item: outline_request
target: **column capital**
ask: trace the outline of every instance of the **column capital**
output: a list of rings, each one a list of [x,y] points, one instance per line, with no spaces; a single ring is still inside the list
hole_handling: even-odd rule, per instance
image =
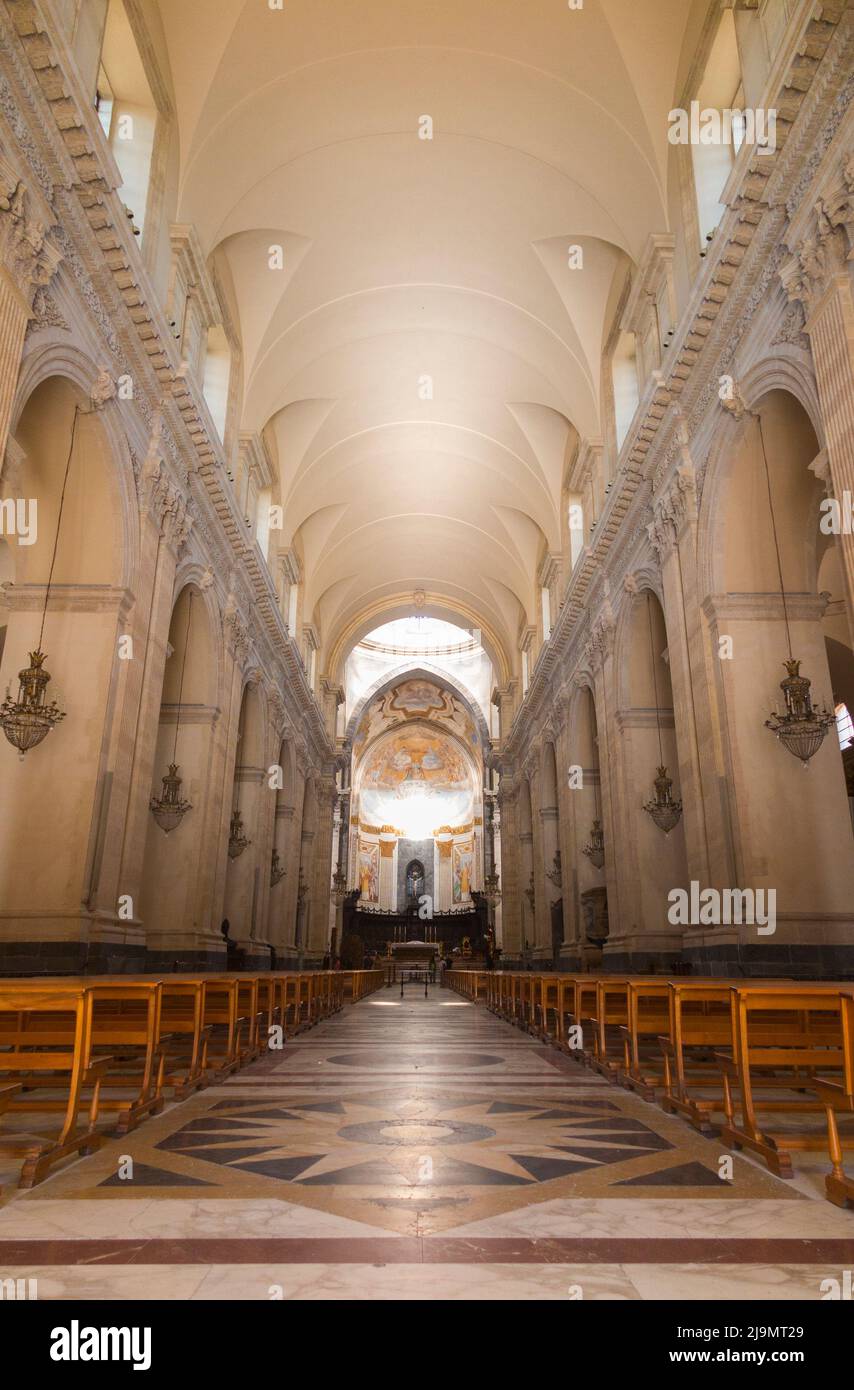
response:
[[[845,157],[834,184],[814,204],[811,212],[809,229],[792,248],[792,255],[782,266],[779,273],[783,287],[790,301],[802,301],[807,317],[806,332],[810,330],[809,317],[839,274],[847,274],[847,268],[854,252],[854,151]]]
[[[0,158],[0,258],[15,289],[25,303],[27,315],[31,313],[33,299],[37,290],[48,285],[55,274],[62,259],[62,253],[50,238],[47,227],[32,214],[27,187],[6,161]]]

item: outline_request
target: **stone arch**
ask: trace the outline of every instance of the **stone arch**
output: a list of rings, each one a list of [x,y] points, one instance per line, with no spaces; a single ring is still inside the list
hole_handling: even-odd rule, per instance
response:
[[[111,538],[115,535],[122,564],[116,582],[123,587],[130,587],[139,562],[139,510],[132,456],[120,406],[111,400],[94,412],[90,393],[102,366],[69,341],[47,343],[24,358],[19,376],[11,416],[10,437],[17,446],[21,445],[18,435],[35,392],[50,381],[65,381],[71,387],[82,410],[93,412],[91,419],[97,421],[106,443],[111,466],[107,472],[114,510]],[[5,461],[0,459],[0,466],[5,467]]]
[[[182,780],[180,795],[191,807],[175,828],[165,832],[152,815],[148,815],[143,863],[141,912],[150,954],[161,951],[161,940],[193,931],[197,918],[196,907],[200,867],[204,858],[204,831],[213,790],[210,783],[214,732],[217,719],[218,658],[217,651],[219,628],[204,594],[194,582],[187,580],[176,587],[169,628],[157,728],[154,743],[151,798],[163,797],[163,778],[173,762]]]
[[[127,632],[131,595],[125,584],[130,565],[126,509],[115,466],[115,439],[105,412],[91,412],[79,358],[65,374],[50,373],[45,355],[39,372],[33,365],[16,398],[14,448],[11,441],[4,461],[5,495],[14,500],[25,503],[26,523],[38,526],[34,541],[7,547],[4,559],[14,570],[14,585],[3,592],[6,633],[0,667],[0,683],[17,691],[19,670],[28,665],[28,653],[41,645],[51,677],[46,699],[55,698],[67,717],[20,762],[4,740],[4,803],[10,822],[0,840],[0,901],[15,938],[26,941],[45,931],[61,950],[77,953],[92,925],[106,825],[105,797],[116,755],[113,733],[120,716],[127,663],[120,660],[120,637]],[[23,803],[42,834],[22,838],[12,820],[12,808]],[[32,882],[39,883],[40,921],[31,914]],[[42,614],[49,575],[52,585],[41,638]],[[44,836],[55,851],[44,859]],[[10,462],[18,477],[9,476]]]
[[[414,666],[405,662],[395,671],[380,678],[368,689],[356,704],[346,726],[345,741],[351,744],[362,717],[373,700],[407,680],[424,679],[445,687],[456,695],[465,706],[479,732],[484,753],[488,750],[490,737],[486,720],[474,696],[463,684],[444,673],[440,668],[423,661]]]
[[[726,735],[722,747],[736,870],[744,886],[775,888],[778,918],[774,948],[784,948],[787,940],[808,941],[819,911],[826,925],[824,943],[846,939],[854,881],[851,859],[851,821],[843,761],[833,724],[805,771],[764,725],[774,708],[784,707],[780,686],[790,656],[800,661],[800,673],[811,679],[814,704],[831,703],[850,654],[850,618],[840,565],[842,537],[821,535],[819,526],[825,486],[810,466],[818,461],[820,440],[806,404],[790,390],[777,387],[746,399],[751,413],[725,427],[724,439],[709,464],[709,486],[703,499],[701,561],[715,698]],[[820,590],[831,586],[831,614]],[[791,815],[793,799],[797,799],[798,816]]]

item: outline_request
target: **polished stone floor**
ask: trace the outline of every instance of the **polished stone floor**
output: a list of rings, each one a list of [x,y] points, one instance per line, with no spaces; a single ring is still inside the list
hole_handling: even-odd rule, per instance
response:
[[[434,987],[428,1000],[413,987],[406,998],[385,989],[241,1072],[65,1168],[28,1194],[6,1187],[0,1215],[0,1278],[38,1278],[39,1298],[214,1299],[820,1299],[821,1284],[854,1264],[854,1212],[843,1212],[822,1199],[822,1156],[811,1158],[790,1183],[775,1178],[756,1162],[734,1154],[731,1178],[721,1176],[726,1149],[687,1126],[447,991]]]

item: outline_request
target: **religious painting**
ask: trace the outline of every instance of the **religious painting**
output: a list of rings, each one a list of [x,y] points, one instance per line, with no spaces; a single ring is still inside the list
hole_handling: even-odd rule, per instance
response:
[[[402,683],[392,691],[389,706],[389,711],[402,711],[407,718],[413,715],[429,716],[431,711],[445,711],[448,695],[434,683],[421,679],[410,679]]]
[[[379,735],[406,721],[415,720],[427,720],[447,725],[470,749],[477,750],[480,745],[478,730],[470,713],[458,697],[436,683],[420,678],[411,678],[375,698],[364,711],[354,737],[354,750],[357,754]]]
[[[360,840],[358,862],[360,898],[364,901],[372,903],[379,903],[379,844]]]
[[[471,893],[473,862],[473,845],[471,841],[453,844],[453,903],[461,903],[469,900]]]

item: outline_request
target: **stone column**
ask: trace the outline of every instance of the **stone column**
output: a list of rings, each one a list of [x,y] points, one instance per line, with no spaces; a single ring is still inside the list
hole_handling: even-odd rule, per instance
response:
[[[453,903],[453,868],[452,864],[453,842],[453,837],[447,834],[436,835],[435,841],[438,857],[438,870],[435,883],[436,897],[435,910],[441,912],[449,911]]]
[[[379,902],[382,909],[388,911],[396,911],[395,853],[397,845],[397,838],[394,832],[382,832],[379,838],[380,851],[379,872]]]
[[[329,778],[318,778],[316,785],[317,813],[317,829],[313,849],[311,885],[311,910],[308,927],[308,938],[307,947],[315,960],[321,960],[329,946],[331,894],[333,811],[338,792],[334,781]]]
[[[522,927],[518,822],[518,791],[509,777],[503,774],[498,793],[501,882],[500,926],[502,951],[505,958],[512,962],[520,957],[522,948]]]

